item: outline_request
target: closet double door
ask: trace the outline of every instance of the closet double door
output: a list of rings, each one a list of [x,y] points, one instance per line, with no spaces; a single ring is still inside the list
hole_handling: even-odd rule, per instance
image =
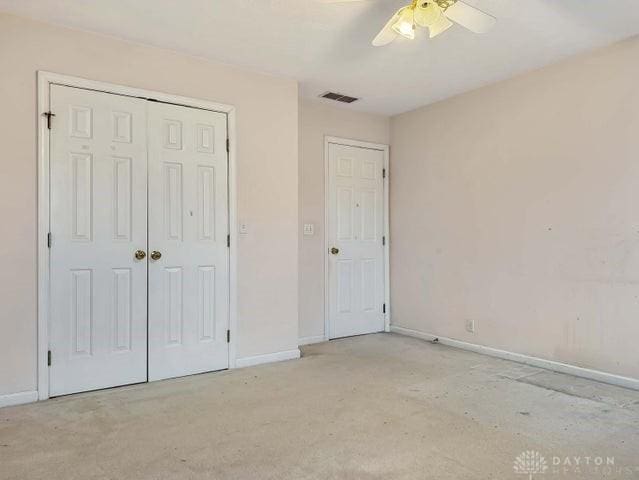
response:
[[[52,396],[174,377],[228,368],[229,287],[227,117],[221,113],[59,85],[51,85],[50,179],[49,388]]]

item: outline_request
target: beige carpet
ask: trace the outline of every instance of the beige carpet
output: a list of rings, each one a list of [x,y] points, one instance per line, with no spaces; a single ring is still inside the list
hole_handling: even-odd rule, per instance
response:
[[[513,465],[517,455],[532,450],[544,457],[544,462],[526,465],[531,474],[546,465],[545,473],[533,475],[532,479],[599,478],[639,478],[639,393],[391,334],[382,334],[340,340],[303,348],[303,358],[299,360],[66,397],[30,405],[0,409],[0,479],[44,479],[297,479],[529,479],[529,474],[516,474]],[[571,466],[555,467],[558,458],[565,465],[565,457],[571,457]],[[598,456],[609,464],[605,469],[594,464]]]

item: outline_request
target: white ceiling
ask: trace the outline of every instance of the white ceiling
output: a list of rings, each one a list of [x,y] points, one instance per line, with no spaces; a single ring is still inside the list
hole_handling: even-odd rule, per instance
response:
[[[497,26],[487,34],[478,35],[456,26],[431,41],[422,34],[414,41],[400,40],[386,47],[372,47],[369,43],[393,12],[410,0],[375,0],[338,4],[327,4],[316,0],[0,0],[0,10],[84,30],[101,33],[299,80],[302,96],[314,97],[328,90],[361,97],[361,101],[345,108],[389,114],[399,113],[557,61],[566,56],[607,44],[639,33],[639,0],[465,0],[498,18]]]

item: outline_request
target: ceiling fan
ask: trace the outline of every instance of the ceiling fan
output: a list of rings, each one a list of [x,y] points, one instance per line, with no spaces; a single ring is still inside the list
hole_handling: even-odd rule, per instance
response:
[[[496,22],[496,18],[460,0],[412,0],[410,4],[401,8],[396,12],[372,41],[372,45],[377,46],[387,45],[400,36],[410,39],[414,39],[416,26],[428,28],[430,39],[442,33],[456,23],[475,33],[486,33]],[[324,3],[344,3],[360,0],[324,0]]]

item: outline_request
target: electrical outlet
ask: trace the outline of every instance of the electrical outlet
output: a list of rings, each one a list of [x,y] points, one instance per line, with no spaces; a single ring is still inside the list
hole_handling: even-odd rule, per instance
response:
[[[467,332],[471,333],[475,333],[475,321],[473,320],[466,320],[466,328]]]

